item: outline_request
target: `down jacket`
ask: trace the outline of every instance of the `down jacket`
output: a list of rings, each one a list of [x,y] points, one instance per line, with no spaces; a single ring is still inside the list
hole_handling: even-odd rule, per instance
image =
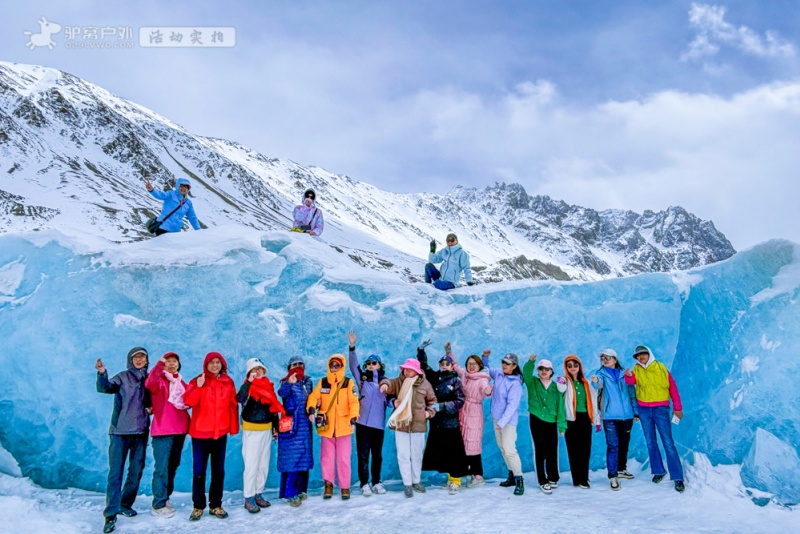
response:
[[[233,381],[227,374],[227,364],[223,356],[216,352],[210,352],[205,357],[203,367],[205,378],[205,382],[202,387],[197,385],[197,377],[193,378],[188,385],[184,394],[184,403],[193,409],[189,433],[191,437],[201,439],[216,439],[226,434],[235,435],[239,430],[238,405],[236,398],[236,389]],[[219,375],[214,375],[207,370],[208,363],[217,357],[223,365]]]
[[[184,435],[188,433],[190,424],[190,417],[187,409],[177,409],[173,404],[168,401],[170,393],[170,382],[165,375],[165,364],[159,360],[148,375],[145,384],[151,395],[153,416],[151,436]],[[163,357],[178,356],[174,353],[167,353]],[[181,380],[182,386],[186,387],[185,381]]]
[[[436,371],[429,366],[425,349],[418,349],[417,358],[421,365],[427,379],[433,386],[438,405],[436,414],[432,421],[432,426],[440,428],[459,428],[459,413],[465,402],[465,397],[461,381],[455,371]]]
[[[188,197],[182,196],[178,188],[182,185],[190,185],[190,182],[184,178],[179,178],[176,183],[175,189],[168,191],[160,191],[154,188],[150,193],[153,197],[163,201],[163,206],[157,220],[162,221],[160,228],[168,232],[180,232],[183,226],[183,218],[187,217],[191,225],[195,230],[199,230],[200,226],[191,201]],[[179,208],[171,216],[167,217],[175,208]]]
[[[148,432],[150,420],[146,410],[150,405],[150,396],[145,386],[145,381],[147,374],[147,365],[142,369],[135,369],[132,360],[134,354],[141,352],[148,354],[143,347],[134,347],[127,355],[127,369],[109,379],[107,371],[102,373],[98,372],[96,380],[96,388],[99,393],[114,394],[114,405],[109,432],[112,435],[126,435],[139,434]]]
[[[459,285],[462,271],[466,282],[472,282],[472,277],[469,256],[462,248],[460,244],[452,246],[446,246],[439,253],[429,253],[429,262],[434,264],[441,262],[439,269],[441,276],[441,280],[450,282],[455,286]]]
[[[338,437],[352,434],[354,429],[350,419],[357,419],[360,412],[360,406],[354,380],[350,379],[344,385],[346,364],[345,357],[341,354],[334,354],[328,359],[327,364],[328,369],[326,379],[321,379],[309,396],[306,406],[307,412],[312,412],[317,408],[319,413],[327,413],[328,427],[317,428],[317,433],[322,437]],[[340,369],[334,372],[329,369],[330,362],[337,359],[342,363]],[[338,395],[332,404],[333,398],[336,394],[337,386],[341,385]]]
[[[427,419],[426,412],[429,410],[434,410],[437,400],[431,385],[423,375],[419,375],[414,383],[411,403],[412,417],[412,423],[407,427],[394,429],[397,431],[411,433],[425,433],[427,430]],[[381,386],[388,385],[387,395],[398,395],[405,379],[404,375],[402,374],[394,379],[385,379],[381,381]]]
[[[290,384],[284,377],[277,393],[282,399],[287,414],[293,418],[293,428],[290,432],[279,433],[278,440],[277,469],[283,473],[307,471],[314,467],[311,424],[305,413],[307,399],[313,388],[313,384],[310,378],[305,377],[294,384]]]
[[[461,380],[465,396],[465,403],[459,414],[459,422],[467,456],[481,455],[482,449],[482,442],[484,427],[484,412],[483,401],[487,396],[485,390],[489,384],[490,377],[487,371],[483,370],[472,373],[468,371],[455,362],[455,370]]]

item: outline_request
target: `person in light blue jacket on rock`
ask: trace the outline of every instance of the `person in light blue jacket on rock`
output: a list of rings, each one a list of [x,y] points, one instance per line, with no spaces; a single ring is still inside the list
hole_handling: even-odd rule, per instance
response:
[[[620,489],[619,478],[632,479],[633,475],[627,471],[627,460],[628,448],[634,419],[637,415],[637,406],[634,387],[627,385],[624,380],[624,372],[617,358],[617,353],[612,349],[606,349],[600,354],[601,366],[590,378],[591,384],[598,392],[598,405],[603,422],[607,448],[607,466],[611,489],[616,491]]]
[[[446,290],[455,288],[459,284],[463,272],[467,285],[473,285],[469,256],[458,243],[457,236],[453,233],[449,233],[446,238],[447,245],[441,252],[437,253],[435,240],[430,242],[429,262],[425,266],[425,283],[432,283],[437,289]],[[441,263],[438,270],[433,263]]]
[[[152,196],[164,202],[160,213],[157,219],[161,222],[160,227],[155,231],[156,236],[172,232],[180,232],[183,226],[183,218],[187,217],[191,225],[195,230],[199,230],[200,226],[191,201],[188,197],[188,193],[191,187],[190,181],[184,178],[179,178],[176,183],[176,189],[168,191],[160,191],[154,188],[150,181],[145,180],[145,186]]]

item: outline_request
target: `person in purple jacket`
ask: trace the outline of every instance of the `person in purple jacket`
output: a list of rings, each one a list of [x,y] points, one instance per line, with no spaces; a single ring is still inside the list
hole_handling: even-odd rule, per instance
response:
[[[360,414],[355,426],[358,463],[358,473],[362,494],[370,497],[373,493],[385,494],[386,490],[381,481],[382,453],[387,402],[386,394],[379,390],[380,381],[384,378],[385,369],[380,357],[373,354],[366,359],[363,371],[359,364],[355,348],[357,337],[352,330],[348,333],[349,349],[349,364],[350,370],[356,382],[359,394]],[[372,457],[371,471],[369,467],[370,453]],[[369,484],[369,474],[373,484]]]
[[[318,208],[315,202],[316,195],[313,189],[307,189],[304,193],[300,204],[295,207],[293,211],[293,226],[291,231],[302,233],[306,233],[312,236],[319,236],[323,232],[324,224],[322,211]]]
[[[518,496],[524,494],[524,484],[520,457],[516,449],[517,429],[520,402],[522,397],[522,377],[518,362],[518,357],[512,353],[505,354],[501,362],[501,369],[491,368],[489,362],[491,351],[487,349],[482,352],[482,359],[485,367],[494,381],[492,390],[491,413],[494,424],[495,437],[508,470],[508,478],[499,485],[505,487],[515,486],[514,494]]]

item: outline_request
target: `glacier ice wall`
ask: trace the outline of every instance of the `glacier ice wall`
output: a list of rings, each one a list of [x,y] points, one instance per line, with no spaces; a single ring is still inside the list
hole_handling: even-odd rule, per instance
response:
[[[320,378],[328,355],[347,350],[346,331],[357,331],[360,357],[377,352],[387,361],[390,376],[423,338],[434,339],[430,354],[436,355],[445,341],[451,341],[459,358],[491,348],[497,362],[505,352],[551,358],[559,369],[566,354],[577,353],[593,370],[600,350],[610,346],[619,352],[624,365],[632,365],[631,350],[645,342],[674,372],[684,398],[686,418],[674,433],[683,450],[705,451],[714,462],[742,462],[760,426],[788,443],[798,443],[797,388],[784,388],[786,379],[798,377],[798,256],[795,245],[780,240],[767,243],[713,266],[676,276],[656,274],[592,283],[523,282],[476,286],[444,293],[422,284],[408,284],[391,275],[357,267],[338,250],[317,239],[277,232],[264,235],[233,228],[217,228],[198,232],[164,236],[147,242],[93,248],[56,235],[0,236],[0,337],[3,341],[5,372],[0,377],[0,444],[14,456],[24,474],[43,486],[102,489],[105,483],[107,434],[112,398],[94,392],[94,360],[101,356],[112,374],[121,370],[130,346],[145,345],[154,359],[169,350],[180,353],[186,379],[198,374],[204,353],[215,349],[226,355],[236,384],[242,382],[245,360],[256,355],[266,362],[273,380],[283,375],[288,358],[297,353],[307,357],[309,375]],[[226,488],[240,488],[242,464],[239,437],[229,440]],[[488,476],[500,476],[504,470],[490,431],[484,436],[484,464]],[[518,445],[527,471],[533,468],[526,410],[521,410]],[[385,478],[398,478],[391,433],[384,449]],[[189,490],[191,457],[187,446],[176,484],[179,490]],[[603,433],[594,435],[592,468],[604,466]],[[647,458],[640,429],[635,427],[631,453],[639,459]],[[149,490],[150,458],[142,487]],[[562,469],[568,469],[566,454],[561,454]],[[273,463],[269,484],[277,481]]]

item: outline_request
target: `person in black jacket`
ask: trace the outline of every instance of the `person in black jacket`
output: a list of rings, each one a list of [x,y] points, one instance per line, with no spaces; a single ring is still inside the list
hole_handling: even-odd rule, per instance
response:
[[[422,471],[432,470],[448,474],[448,481],[446,485],[451,494],[459,493],[461,484],[460,477],[468,475],[468,463],[462,436],[459,425],[459,412],[465,401],[465,396],[460,379],[454,369],[452,356],[446,355],[439,360],[439,371],[433,370],[428,364],[424,345],[417,350],[417,358],[423,368],[426,378],[433,386],[437,401],[437,412],[432,422],[423,458]]]
[[[105,522],[103,532],[108,533],[114,530],[118,513],[133,518],[137,513],[132,507],[136,498],[145,463],[147,442],[149,433],[149,393],[145,386],[148,363],[148,351],[142,347],[135,347],[127,354],[127,369],[109,379],[108,374],[102,359],[98,358],[95,365],[97,371],[96,388],[99,393],[114,394],[114,405],[109,432],[110,437],[109,454],[109,470],[106,491],[106,506],[103,512]],[[122,482],[126,458],[129,458],[127,476],[123,487]]]
[[[277,437],[279,415],[285,415],[285,411],[275,393],[273,384],[266,376],[267,368],[258,358],[252,358],[246,361],[246,379],[238,391],[236,399],[242,406],[242,451],[244,462],[243,484],[244,506],[250,513],[256,513],[271,505],[263,496],[268,473],[272,439]]]

